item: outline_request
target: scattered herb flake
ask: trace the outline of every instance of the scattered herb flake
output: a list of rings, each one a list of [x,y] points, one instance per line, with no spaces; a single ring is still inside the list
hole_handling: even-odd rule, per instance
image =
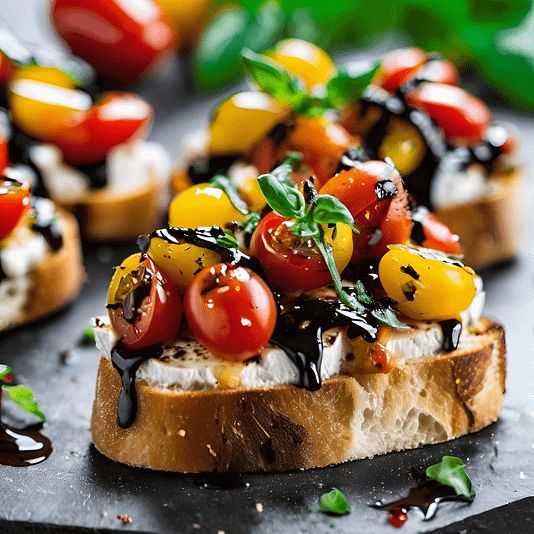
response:
[[[334,488],[329,493],[323,494],[320,498],[319,503],[319,507],[321,511],[326,512],[342,515],[348,514],[351,510],[344,495],[338,489]]]
[[[94,332],[92,327],[86,327],[83,332],[84,340],[94,342],[95,340]]]
[[[20,385],[8,386],[10,385],[3,385],[1,390],[5,391],[9,398],[26,411],[36,416],[44,421],[46,416],[41,412],[37,401],[35,401],[32,390]]]
[[[476,493],[468,476],[465,472],[465,464],[460,458],[448,456],[443,456],[441,462],[437,464],[428,467],[425,472],[427,478],[434,480],[442,484],[453,488],[458,496],[462,496],[470,500],[474,499]]]

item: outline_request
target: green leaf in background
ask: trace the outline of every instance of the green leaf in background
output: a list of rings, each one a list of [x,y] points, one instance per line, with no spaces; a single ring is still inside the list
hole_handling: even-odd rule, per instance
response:
[[[532,0],[469,0],[469,14],[473,22],[492,25],[497,29],[501,29],[513,27],[519,24],[532,8]]]
[[[267,57],[246,48],[242,50],[241,55],[246,69],[258,86],[260,90],[283,102],[288,104],[294,108],[299,107],[306,94],[297,86],[296,79],[290,76],[285,69],[284,69],[275,62]]]
[[[463,461],[456,457],[444,456],[440,463],[430,466],[426,469],[425,473],[428,478],[453,488],[457,494],[465,497],[470,500],[473,500],[476,494],[471,482],[464,469],[465,465]]]
[[[40,410],[38,403],[34,399],[32,390],[23,386],[18,385],[12,386],[4,385],[1,390],[5,391],[9,398],[26,411],[38,417],[44,421],[45,420],[45,416]]]
[[[208,26],[201,36],[194,58],[194,71],[196,83],[205,88],[213,88],[234,82],[239,78],[242,71],[240,59],[240,53],[245,44],[245,42],[250,15],[243,7],[236,5],[221,10]]]
[[[245,201],[242,200],[237,190],[229,178],[223,175],[216,175],[210,180],[210,184],[214,187],[223,190],[230,200],[233,206],[241,213],[245,215],[249,213],[248,207]]]
[[[84,329],[84,339],[87,341],[95,342],[95,337],[94,332],[92,327],[88,327]]]
[[[334,107],[340,107],[358,100],[366,87],[368,86],[372,78],[380,65],[380,61],[362,61],[358,62],[351,62],[338,67],[338,75],[327,82],[327,98]]]
[[[267,174],[259,177],[258,182],[262,193],[269,205],[278,213],[284,217],[289,218],[300,218],[304,216],[304,211],[305,203],[303,195],[294,187],[276,179],[273,175]]]
[[[0,380],[4,377],[11,372],[11,368],[8,366],[4,364],[0,364]]]
[[[311,42],[320,46],[324,46],[327,44],[326,39],[323,33],[319,28],[312,14],[310,7],[301,7],[292,11],[288,23],[288,33],[291,37]]]
[[[319,507],[321,511],[326,512],[342,515],[348,514],[351,510],[344,495],[337,489],[335,488],[328,493],[324,494],[320,498],[319,503]]]
[[[271,46],[282,37],[286,21],[286,16],[284,11],[276,0],[267,0],[257,10],[247,29],[245,41],[245,47],[249,48],[255,51],[262,51]]]

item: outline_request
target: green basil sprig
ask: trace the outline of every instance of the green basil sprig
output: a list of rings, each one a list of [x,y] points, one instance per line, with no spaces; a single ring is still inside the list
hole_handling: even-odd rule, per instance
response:
[[[348,224],[355,233],[359,233],[351,213],[341,201],[332,195],[318,195],[311,181],[307,181],[305,185],[306,199],[296,186],[285,181],[280,181],[276,176],[284,177],[292,165],[289,159],[270,174],[263,175],[258,178],[258,182],[263,195],[271,208],[283,217],[296,220],[289,230],[296,236],[304,238],[310,238],[314,240],[330,272],[338,298],[343,303],[358,312],[363,312],[367,310],[382,324],[398,328],[407,326],[398,320],[393,310],[386,306],[378,306],[371,295],[361,283],[357,284],[350,294],[344,290],[335,261],[331,245],[325,241],[322,224],[334,224],[341,223]],[[284,173],[280,172],[280,167],[285,168]]]
[[[237,190],[229,178],[223,175],[215,175],[210,181],[211,185],[224,191],[229,198],[233,206],[242,214],[247,215],[249,212],[246,202],[241,199]]]
[[[324,494],[320,497],[319,504],[320,511],[332,513],[340,515],[344,515],[350,513],[351,509],[345,497],[342,492],[335,488],[328,493]]]
[[[5,392],[9,398],[26,411],[36,416],[44,421],[45,417],[41,411],[37,401],[35,401],[32,390],[20,385],[12,385],[2,384],[1,390]],[[2,364],[0,366],[0,382],[4,382],[3,378],[11,372],[11,368]]]
[[[327,82],[326,87],[326,99],[332,108],[338,108],[357,101],[360,97],[365,89],[370,83],[373,77],[380,65],[379,61],[374,60],[370,61],[350,62],[338,67],[338,74]]]
[[[460,458],[448,456],[443,456],[441,462],[437,464],[428,467],[425,472],[427,478],[434,480],[444,485],[451,487],[455,490],[456,494],[464,497],[470,500],[474,499],[476,493],[468,476],[465,472],[465,464]]]

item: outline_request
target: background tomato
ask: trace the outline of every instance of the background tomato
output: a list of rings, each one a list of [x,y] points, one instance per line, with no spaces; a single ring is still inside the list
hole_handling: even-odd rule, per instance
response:
[[[138,80],[176,51],[177,37],[168,17],[161,7],[151,0],[124,1],[120,0],[53,0],[50,11],[52,24],[55,30],[64,40],[75,55],[85,60],[93,66],[99,75],[113,82],[132,83]]]
[[[0,177],[0,240],[8,236],[17,225],[30,206],[30,187],[28,182],[20,182],[4,177]]]
[[[291,221],[272,211],[261,219],[252,236],[250,248],[253,255],[257,257],[265,271],[266,278],[274,285],[283,289],[298,289],[306,291],[323,285],[332,282],[332,278],[321,254],[313,241],[296,237],[290,231]],[[338,223],[335,230],[324,225],[325,239],[332,247],[337,268],[340,273],[344,270],[350,260],[352,252],[352,231],[348,225]]]
[[[247,268],[221,263],[203,270],[195,276],[184,297],[185,312],[188,324],[195,335],[211,352],[220,357],[232,361],[242,361],[258,354],[268,342],[275,329],[277,310],[273,294],[265,282],[255,273]]]
[[[182,301],[174,284],[166,274],[158,268],[150,258],[145,258],[139,253],[126,258],[116,270],[111,282],[108,294],[108,310],[111,322],[117,333],[121,336],[123,345],[128,349],[137,350],[155,344],[167,342],[175,338],[180,325],[183,311]]]
[[[417,245],[455,255],[461,255],[462,251],[459,240],[459,236],[452,233],[448,226],[443,223],[432,213],[424,206],[417,206],[412,211],[413,226],[411,236]]]
[[[393,92],[415,75],[418,70],[423,66],[427,58],[426,52],[419,48],[415,47],[394,50],[385,55],[372,81],[373,85],[379,85],[388,91]]]

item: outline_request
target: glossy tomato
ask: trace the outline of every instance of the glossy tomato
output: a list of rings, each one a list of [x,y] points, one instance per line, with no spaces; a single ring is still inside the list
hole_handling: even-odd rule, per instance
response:
[[[426,63],[427,55],[422,49],[415,47],[400,49],[391,52],[385,55],[381,63],[379,68],[373,78],[372,83],[381,87],[388,91],[393,92],[415,75],[420,68]]]
[[[461,255],[462,251],[459,240],[459,236],[452,233],[448,226],[443,223],[432,213],[424,206],[418,206],[412,210],[413,227],[412,232],[412,239],[419,245],[432,249],[439,250],[446,253],[456,255]]]
[[[452,143],[462,145],[475,144],[484,140],[485,134],[492,121],[492,115],[485,103],[458,87],[446,84],[425,82],[420,84],[415,90],[406,94],[405,99],[408,105],[422,109],[428,113],[431,117],[443,130],[448,140]]]
[[[7,141],[4,136],[0,134],[0,174],[3,173],[4,169],[7,167],[8,163],[8,145]]]
[[[56,133],[51,141],[57,145],[62,151],[66,161],[74,165],[83,164],[97,163],[104,160],[108,151],[115,146],[130,140],[143,137],[150,126],[153,114],[151,105],[140,97],[131,93],[119,92],[105,93],[101,100],[88,110],[73,113],[71,119],[66,128]]]
[[[355,261],[369,257],[379,257],[387,251],[387,245],[394,243],[407,243],[410,237],[412,224],[407,199],[407,194],[403,186],[401,177],[395,168],[383,161],[371,161],[362,162],[350,169],[342,171],[328,181],[320,191],[320,194],[327,194],[337,197],[349,210],[353,216],[356,224],[360,230],[360,234],[354,235],[354,249],[352,259]]]
[[[174,284],[167,275],[156,266],[152,260],[138,253],[127,258],[116,270],[111,282],[108,294],[108,310],[111,322],[113,326],[121,338],[124,346],[129,349],[138,350],[152,345],[169,341],[175,338],[180,325],[183,311],[181,298]]]
[[[8,236],[17,225],[30,206],[30,187],[27,181],[21,182],[5,177],[0,177],[0,240]]]
[[[300,289],[304,291],[319,287],[332,281],[332,277],[324,260],[313,239],[304,239],[293,235],[290,229],[293,222],[276,213],[272,212],[263,217],[253,233],[250,247],[252,254],[258,258],[264,269],[266,278],[274,285],[280,288],[292,290]],[[338,223],[335,228],[329,228],[324,224],[325,240],[331,245],[338,272],[342,272],[350,260],[352,252],[352,231],[348,225]]]
[[[126,1],[122,0],[53,0],[50,11],[52,23],[55,30],[65,41],[75,55],[80,57],[92,65],[99,75],[113,82],[126,83],[133,83],[154,69],[177,49],[177,37],[168,17],[158,4],[151,0]]]
[[[458,85],[460,82],[460,76],[457,69],[453,63],[443,58],[434,58],[436,59],[431,59],[416,73],[427,81],[447,84],[452,85]]]
[[[189,326],[197,338],[215,355],[230,361],[242,361],[258,354],[268,342],[274,331],[277,315],[276,304],[272,292],[259,275],[244,267],[221,263],[203,270],[195,276],[184,297],[185,314]]]

